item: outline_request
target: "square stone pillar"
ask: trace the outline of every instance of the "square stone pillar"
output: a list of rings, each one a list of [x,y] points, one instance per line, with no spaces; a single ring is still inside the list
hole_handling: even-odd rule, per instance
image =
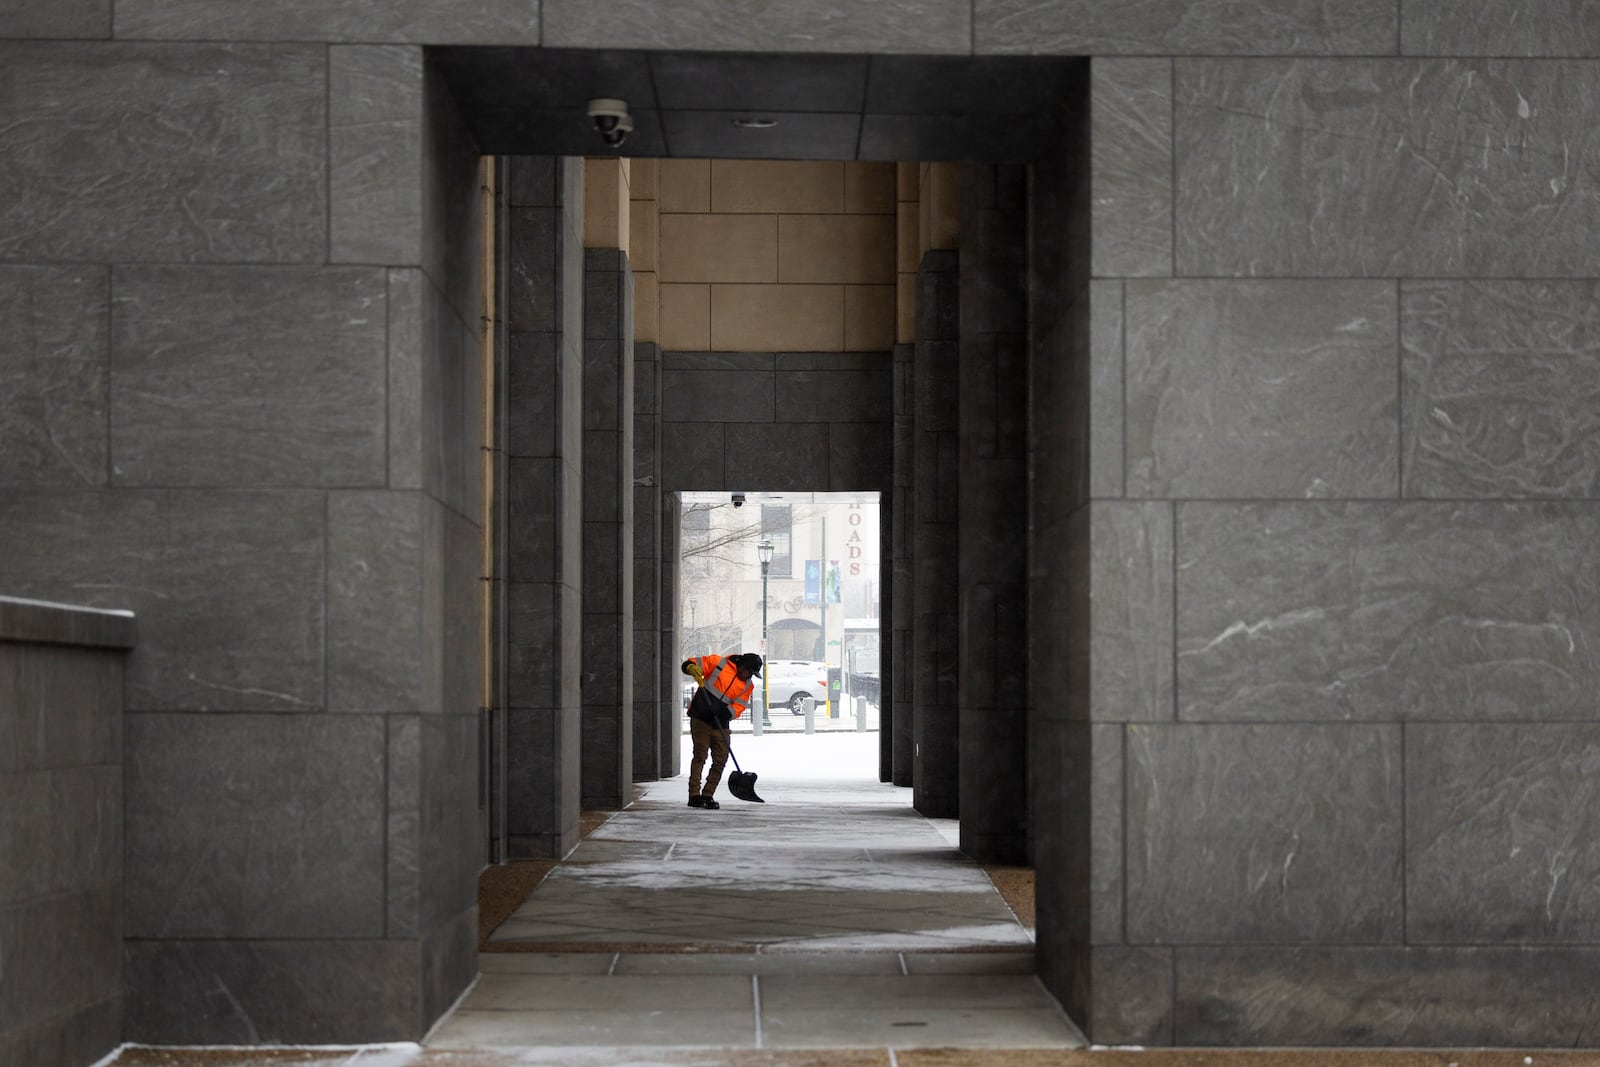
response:
[[[962,851],[979,862],[1021,864],[1028,859],[1027,531],[1029,514],[1027,452],[1027,172],[1021,165],[974,164],[963,167],[960,266],[959,556],[960,638],[959,650],[960,830]]]
[[[582,802],[585,807],[620,808],[630,801],[633,776],[634,543],[634,403],[632,287],[626,252],[613,248],[588,248],[585,253],[583,450],[584,462],[582,554],[583,568]]]
[[[577,843],[580,804],[582,575],[583,337],[582,161],[544,157],[515,157],[511,164],[511,244],[504,261],[510,274],[510,394],[507,433],[509,542],[507,546],[509,707],[507,764],[509,852],[514,856],[560,858]]]
[[[912,781],[914,808],[928,817],[951,818],[958,816],[958,589],[957,585],[959,480],[958,403],[959,375],[959,291],[958,254],[952,250],[933,250],[922,257],[918,339],[915,349],[913,532]]]

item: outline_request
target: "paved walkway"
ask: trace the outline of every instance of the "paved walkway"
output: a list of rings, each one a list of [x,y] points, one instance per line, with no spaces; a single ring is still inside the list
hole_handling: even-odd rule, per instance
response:
[[[328,1049],[123,1049],[117,1067],[579,1067],[1600,1067],[1597,1051],[1090,1049],[1033,977],[1032,942],[980,871],[954,849],[955,823],[925,819],[910,810],[908,791],[874,783],[877,734],[735,738],[735,747],[769,803],[751,806],[728,798],[716,813],[687,809],[683,779],[653,784],[642,800],[597,830],[533,892],[481,956],[481,978],[424,1043]]]
[[[763,776],[757,784],[769,803],[748,805],[725,796],[719,812],[688,809],[683,779],[663,782],[584,841],[493,936],[492,945],[524,951],[483,953],[479,983],[425,1044],[436,1050],[563,1046],[810,1049],[947,1047],[1081,1048],[1081,1036],[1033,977],[1032,941],[981,871],[954,848],[955,824],[930,821],[909,810],[906,790],[869,782],[804,781]]]

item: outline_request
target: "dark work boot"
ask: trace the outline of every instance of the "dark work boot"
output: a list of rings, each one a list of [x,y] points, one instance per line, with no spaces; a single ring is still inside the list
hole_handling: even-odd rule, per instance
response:
[[[708,796],[703,796],[699,798],[701,802],[699,806],[708,809],[720,809],[721,805],[714,799]]]
[[[688,806],[692,808],[701,808],[707,806],[707,798],[697,795],[691,795],[688,799]]]

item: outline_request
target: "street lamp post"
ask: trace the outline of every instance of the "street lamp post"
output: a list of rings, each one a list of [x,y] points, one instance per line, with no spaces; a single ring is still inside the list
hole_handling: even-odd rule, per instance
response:
[[[697,605],[698,597],[692,593],[688,598],[691,617],[689,643],[694,653],[699,655],[701,651],[698,647],[698,638],[696,620]]]
[[[775,547],[770,540],[763,538],[757,545],[758,558],[761,566],[762,588],[762,654],[764,659],[771,655],[768,643],[768,585],[769,569]],[[762,674],[763,682],[762,725],[770,725],[769,711],[770,697],[769,671],[764,669]]]

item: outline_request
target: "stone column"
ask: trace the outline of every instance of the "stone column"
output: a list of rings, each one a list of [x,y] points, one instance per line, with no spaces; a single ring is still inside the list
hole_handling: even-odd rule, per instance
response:
[[[934,250],[924,255],[921,268],[918,341],[915,345],[913,587],[912,783],[914,808],[928,817],[955,818],[958,814],[958,612],[956,574],[958,550],[958,454],[959,295],[958,254],[952,250]]]
[[[912,786],[913,685],[913,650],[915,594],[913,541],[914,519],[915,425],[914,344],[898,344],[894,351],[894,419],[893,486],[887,512],[888,521],[881,524],[892,544],[882,557],[890,565],[887,586],[892,589],[892,601],[885,611],[892,628],[886,654],[880,657],[883,685],[880,729],[889,752],[886,780],[897,786]]]
[[[1028,517],[1027,468],[1027,175],[1023,166],[983,164],[964,167],[960,285],[959,539],[960,652],[959,656],[960,828],[962,851],[979,862],[1025,864],[1028,855],[1026,570]]]
[[[674,725],[663,713],[660,679],[671,655],[660,642],[664,548],[662,538],[661,470],[659,448],[660,414],[660,348],[655,342],[636,340],[634,344],[633,463],[632,481],[633,509],[633,657],[633,779],[640,782],[662,778],[662,737]]]
[[[629,802],[633,777],[634,523],[633,458],[634,432],[632,285],[626,252],[613,248],[586,249],[584,328],[583,642],[582,793],[584,807],[618,808]]]
[[[511,244],[506,258],[510,279],[509,424],[507,428],[509,537],[507,546],[509,691],[508,736],[508,848],[514,857],[562,857],[577,843],[580,802],[581,538],[583,248],[581,242],[582,196],[581,160],[517,156],[511,166]]]

